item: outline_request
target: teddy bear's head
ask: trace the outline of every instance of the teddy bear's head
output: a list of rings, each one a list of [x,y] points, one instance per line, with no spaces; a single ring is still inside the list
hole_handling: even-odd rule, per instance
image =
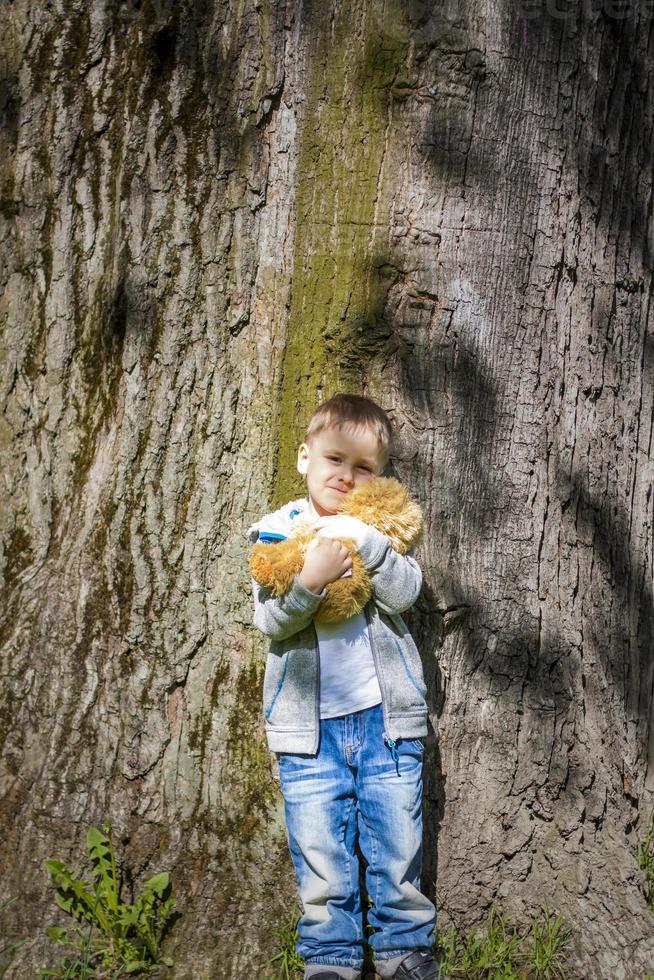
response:
[[[359,519],[366,523],[374,526],[388,537],[394,550],[404,555],[409,549],[416,546],[422,538],[424,527],[424,521],[420,506],[411,499],[405,487],[394,478],[374,477],[350,492],[342,501],[339,512]]]

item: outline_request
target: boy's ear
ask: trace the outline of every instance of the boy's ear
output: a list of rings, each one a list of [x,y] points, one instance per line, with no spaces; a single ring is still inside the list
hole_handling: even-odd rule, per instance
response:
[[[308,468],[308,454],[306,444],[302,443],[298,449],[297,466],[298,473],[305,475]]]

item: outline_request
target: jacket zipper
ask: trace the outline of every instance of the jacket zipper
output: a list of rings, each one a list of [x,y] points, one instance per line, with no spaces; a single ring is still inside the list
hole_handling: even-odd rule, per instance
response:
[[[393,760],[397,762],[398,756],[395,742],[385,730],[389,727],[386,704],[386,700],[384,696],[383,683],[376,650],[373,640],[373,634],[371,620],[367,604],[364,611],[368,625],[368,631],[372,655],[382,696],[382,709],[385,728],[383,732],[383,739],[389,746]]]
[[[315,707],[315,737],[312,755],[317,753],[319,748],[320,728],[320,696],[321,692],[320,679],[320,655],[317,631],[312,621],[312,627],[314,631],[314,647],[316,659]],[[310,504],[304,497],[301,502],[303,503],[307,502],[308,506],[297,511],[297,513],[303,513],[310,509]],[[296,513],[292,512],[293,516],[297,516]]]

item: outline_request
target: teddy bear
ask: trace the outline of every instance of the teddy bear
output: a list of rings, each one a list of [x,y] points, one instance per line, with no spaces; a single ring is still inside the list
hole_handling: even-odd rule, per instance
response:
[[[390,477],[374,477],[357,487],[345,496],[338,510],[338,514],[354,517],[372,526],[388,537],[394,550],[402,555],[418,544],[422,536],[424,525],[422,510],[399,481]],[[276,597],[284,595],[290,588],[295,577],[302,569],[307,548],[318,532],[301,521],[290,537],[283,541],[272,543],[255,542],[250,555],[250,569],[255,580],[271,590]],[[326,585],[326,593],[315,615],[316,620],[323,623],[336,622],[350,617],[361,611],[372,596],[372,583],[352,540],[344,537],[342,542],[352,556],[352,573]]]

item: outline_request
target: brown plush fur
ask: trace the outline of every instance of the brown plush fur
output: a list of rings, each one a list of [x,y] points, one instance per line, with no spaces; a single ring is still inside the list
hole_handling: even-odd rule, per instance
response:
[[[389,537],[392,546],[399,554],[404,554],[418,543],[423,534],[423,517],[419,505],[412,501],[403,485],[393,478],[375,477],[346,495],[339,512],[359,519],[373,526]],[[270,589],[275,596],[279,597],[288,591],[296,574],[302,569],[307,545],[317,533],[301,526],[292,537],[278,543],[258,543],[253,546],[250,558],[250,569],[255,580]],[[372,597],[371,581],[351,539],[342,539],[352,557],[352,577],[341,578],[327,585],[327,593],[314,617],[320,622],[333,622],[348,618],[361,610]]]

